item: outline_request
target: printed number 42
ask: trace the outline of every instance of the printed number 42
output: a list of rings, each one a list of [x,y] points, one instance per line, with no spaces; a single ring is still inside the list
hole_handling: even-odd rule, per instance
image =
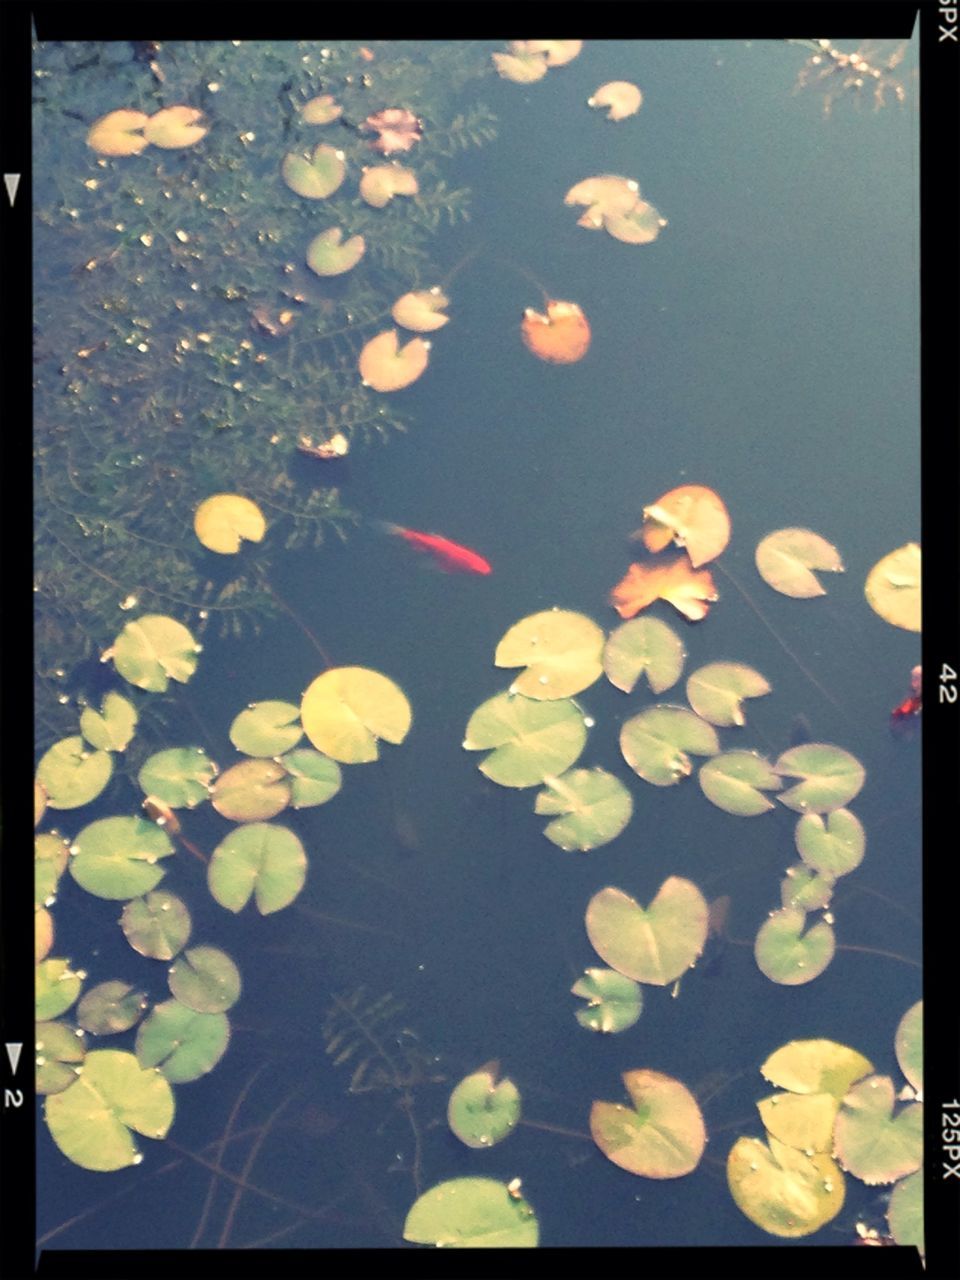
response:
[[[941,667],[939,690],[939,702],[944,703],[955,703],[957,699],[957,676],[955,670],[945,663]]]

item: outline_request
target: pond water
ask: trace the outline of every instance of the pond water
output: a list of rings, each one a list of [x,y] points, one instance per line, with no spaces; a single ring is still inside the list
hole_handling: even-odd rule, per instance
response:
[[[110,687],[136,700],[142,721],[107,790],[84,808],[48,810],[41,827],[73,838],[95,818],[140,812],[136,768],[161,747],[202,747],[223,770],[237,760],[230,725],[248,703],[299,698],[328,665],[373,668],[399,685],[413,710],[410,733],[371,764],[344,764],[342,790],[328,803],[276,815],[303,842],[309,870],[295,903],[273,914],[225,911],[207,892],[204,867],[180,844],[160,885],[189,905],[193,944],[223,949],[243,976],[226,1053],[202,1078],[174,1086],[176,1116],[164,1143],[137,1137],[143,1163],[108,1174],[77,1167],[38,1120],[38,1236],[45,1248],[397,1247],[417,1195],[453,1177],[520,1178],[544,1246],[852,1245],[858,1219],[886,1233],[884,1188],[847,1176],[844,1208],[817,1231],[793,1240],[763,1231],[732,1200],[725,1161],[738,1136],[765,1136],[755,1105],[772,1091],[759,1067],[790,1040],[829,1039],[854,1048],[902,1088],[893,1035],[920,993],[920,733],[891,731],[890,710],[907,695],[920,637],[879,618],[863,597],[866,574],[888,552],[919,539],[918,222],[915,55],[908,47],[880,111],[843,89],[841,72],[814,82],[810,48],[791,43],[599,41],[529,85],[496,76],[487,45],[335,44],[323,58],[318,45],[107,47],[37,47],[38,122],[74,140],[55,152],[42,128],[36,144],[39,539],[39,657],[66,674],[40,690],[38,758]],[[714,571],[718,600],[693,624],[661,600],[650,609],[680,636],[687,654],[682,680],[658,698],[641,685],[628,695],[601,679],[575,696],[592,723],[579,766],[608,769],[630,790],[634,815],[615,840],[582,854],[545,840],[532,789],[497,786],[462,747],[470,715],[515,676],[492,665],[497,642],[521,618],[554,607],[618,626],[608,594],[642,552],[629,538],[651,503],[684,483],[715,490],[729,511],[733,535]],[[662,788],[639,779],[619,753],[621,724],[655,701],[684,704],[686,676],[712,661],[743,662],[766,677],[772,692],[746,703],[746,727],[720,729],[721,749],[754,748],[772,761],[801,737],[842,747],[864,766],[865,784],[849,805],[867,832],[864,862],[837,882],[829,908],[838,950],[814,981],[784,986],[759,971],[752,945],[797,857],[791,809],[734,817],[708,801],[694,777]],[[676,984],[644,985],[640,1020],[616,1035],[579,1026],[571,985],[599,961],[583,926],[588,901],[609,885],[648,905],[668,876],[691,880],[707,901],[730,898],[725,930]],[[622,1073],[642,1068],[680,1080],[698,1099],[709,1142],[694,1171],[674,1179],[631,1175],[603,1155],[589,1135],[594,1101],[626,1102]],[[88,894],[66,874],[55,896],[53,951],[95,983],[122,978],[156,1004],[168,999],[167,963],[135,954],[116,925],[122,903]],[[305,129],[294,108],[322,90],[349,98],[348,118],[408,103],[422,121],[422,140],[391,158],[421,174],[421,202],[366,209],[354,187],[371,136],[339,124]],[[432,335],[428,369],[407,389],[381,394],[360,388],[354,359],[399,293],[444,282],[451,323]],[[129,620],[146,612],[175,617],[203,641],[195,675],[165,695],[140,693],[95,660]],[[83,142],[91,122],[121,105],[148,112],[182,102],[203,106],[214,128],[194,146],[100,160]],[[520,1091],[522,1123],[490,1151],[470,1149],[449,1131],[446,1103],[456,1082],[492,1060]],[[580,225],[564,194],[582,179],[603,174],[631,177],[666,222],[652,243],[631,244]],[[768,532],[796,526],[817,531],[841,552],[845,572],[821,574],[825,596],[791,600],[760,580],[753,551]],[[242,492],[262,504],[270,531],[234,558],[204,551],[191,533],[196,501],[217,492]],[[593,329],[589,354],[568,366],[539,361],[520,341],[520,317],[546,297],[577,302]],[[348,186],[327,201],[301,201],[277,175],[283,153],[328,140],[347,152]],[[333,221],[368,238],[368,257],[342,278],[318,280],[302,264],[306,243]],[[443,573],[379,522],[440,534],[485,556],[491,574]],[[234,826],[207,804],[178,811],[183,833],[205,859]],[[601,83],[623,80],[643,89],[640,112],[616,123],[584,104]],[[300,436],[323,437],[342,424],[351,439],[347,458],[326,463],[296,450]],[[245,606],[237,635],[202,625],[234,599]],[[257,328],[256,307],[296,313],[290,333]],[[318,515],[323,544],[284,541]],[[133,1050],[135,1029],[86,1045]]]

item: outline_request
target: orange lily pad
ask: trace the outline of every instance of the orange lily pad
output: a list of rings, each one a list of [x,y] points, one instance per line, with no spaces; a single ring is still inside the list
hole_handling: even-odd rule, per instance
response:
[[[176,149],[193,145],[201,140],[209,131],[207,127],[199,123],[204,115],[199,109],[184,105],[176,105],[160,110],[150,117],[144,127],[144,133],[148,142],[164,149]]]
[[[419,337],[412,339],[403,346],[399,346],[397,329],[382,332],[368,341],[360,353],[359,368],[364,383],[381,392],[393,391],[404,388],[416,380],[428,366],[430,343]]]
[[[659,598],[670,603],[690,621],[700,621],[709,612],[709,604],[720,598],[709,570],[694,570],[685,555],[670,563],[645,566],[635,563],[631,564],[625,576],[611,592],[610,601],[622,618],[631,618]]]
[[[442,314],[442,309],[449,305],[449,300],[438,286],[430,289],[410,292],[404,295],[395,302],[391,313],[395,323],[415,332],[430,332],[438,329],[449,323],[449,316]]]
[[[119,109],[111,112],[96,120],[90,128],[86,138],[87,145],[99,154],[110,156],[125,156],[138,154],[146,148],[148,141],[142,131],[150,119],[145,113],[127,109]]]
[[[578,221],[578,225],[593,229],[602,228],[605,216],[625,214],[635,206],[639,199],[639,185],[635,180],[617,175],[599,175],[582,180],[569,189],[564,198],[564,204],[587,206],[586,211]]]
[[[393,164],[364,168],[359,185],[359,192],[364,201],[375,208],[383,208],[397,195],[411,196],[417,194],[419,188],[416,175],[412,170]]]
[[[521,336],[526,347],[542,360],[552,363],[572,363],[581,359],[589,349],[591,338],[590,325],[577,303],[563,301],[547,300],[545,315],[530,308],[526,308],[521,325]]]
[[[643,510],[645,525],[631,537],[641,539],[648,550],[655,552],[664,549],[671,541],[686,548],[692,566],[696,568],[720,555],[729,541],[731,524],[725,504],[715,492],[708,488],[696,485],[683,485],[670,491]]]
[[[629,82],[619,81],[611,81],[600,86],[588,100],[588,106],[595,108],[608,108],[607,120],[618,121],[637,113],[642,103],[642,92],[637,86]]]

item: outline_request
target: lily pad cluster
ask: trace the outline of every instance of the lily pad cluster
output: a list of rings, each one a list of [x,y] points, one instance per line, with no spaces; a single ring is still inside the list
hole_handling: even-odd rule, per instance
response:
[[[507,43],[507,51],[495,51],[491,56],[494,66],[501,77],[515,83],[528,84],[541,80],[550,68],[565,65],[579,56],[583,44],[582,40],[514,40]]]
[[[114,110],[94,122],[87,134],[87,145],[100,155],[115,157],[138,155],[151,145],[164,149],[178,149],[193,146],[207,135],[208,130],[200,110],[183,104],[163,108],[150,116],[138,110],[126,109]]]
[[[668,223],[651,203],[641,197],[639,185],[636,180],[619,175],[604,174],[582,179],[568,190],[564,199],[565,205],[584,206],[584,210],[576,224],[589,230],[605,230],[611,237],[624,243],[636,245],[652,243]]]

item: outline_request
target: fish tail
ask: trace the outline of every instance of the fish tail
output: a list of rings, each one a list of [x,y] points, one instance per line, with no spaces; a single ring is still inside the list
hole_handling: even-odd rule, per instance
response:
[[[404,528],[398,524],[383,520],[377,519],[370,520],[371,525],[383,533],[394,536],[401,535],[405,532]]]

